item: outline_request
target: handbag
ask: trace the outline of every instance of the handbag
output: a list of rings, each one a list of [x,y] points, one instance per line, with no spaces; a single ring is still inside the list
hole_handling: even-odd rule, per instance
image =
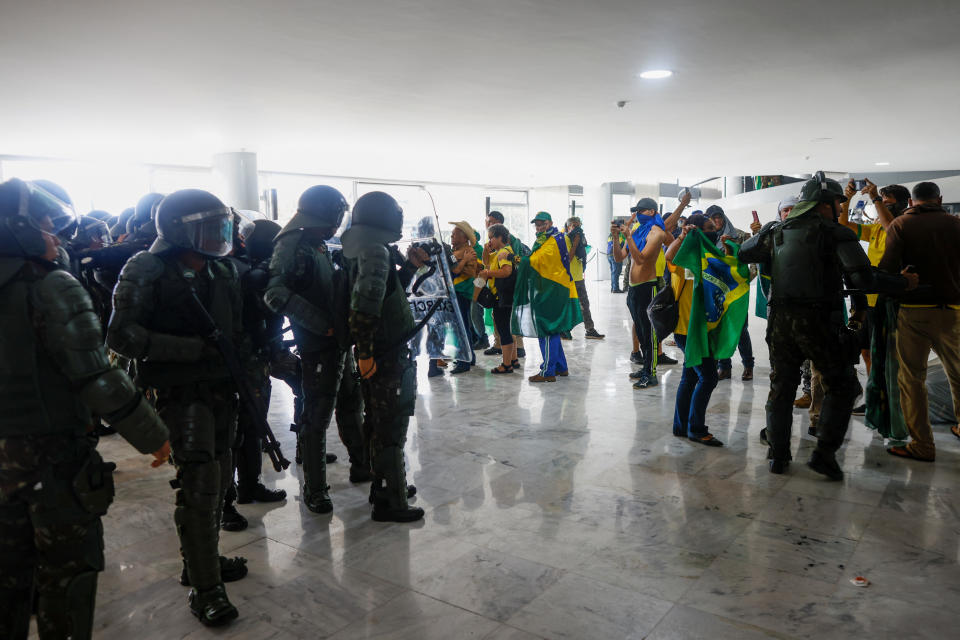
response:
[[[479,292],[477,296],[476,301],[479,305],[485,309],[492,309],[497,306],[497,296],[487,287],[483,287]]]
[[[666,337],[675,331],[679,321],[679,301],[674,295],[672,286],[667,285],[653,299],[647,309],[647,313],[657,337]],[[682,297],[686,284],[686,278],[680,293]]]

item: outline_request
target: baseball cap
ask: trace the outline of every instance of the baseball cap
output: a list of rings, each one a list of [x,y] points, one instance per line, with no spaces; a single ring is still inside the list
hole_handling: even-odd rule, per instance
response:
[[[543,220],[547,221],[552,222],[552,218],[550,214],[544,211],[539,211],[531,221],[532,223]]]
[[[635,206],[630,209],[630,213],[638,213],[642,211],[649,210],[658,210],[659,207],[656,201],[648,197],[646,197],[639,200]]]
[[[705,212],[704,212],[706,216],[711,218],[717,215],[725,215],[723,208],[717,205],[712,205],[707,208]]]

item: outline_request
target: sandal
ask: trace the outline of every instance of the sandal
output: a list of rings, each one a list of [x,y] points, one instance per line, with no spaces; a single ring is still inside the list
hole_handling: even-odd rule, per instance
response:
[[[491,374],[509,374],[513,373],[513,368],[510,366],[506,366],[502,364],[497,367],[491,370]]]
[[[518,359],[514,359],[511,364],[510,366],[514,369],[521,369],[520,364]]]
[[[927,462],[934,462],[934,458],[922,458],[917,456],[905,446],[894,446],[887,449],[887,452],[893,456]]]
[[[958,438],[960,438],[960,425],[956,425],[952,427],[951,426],[950,432]]]

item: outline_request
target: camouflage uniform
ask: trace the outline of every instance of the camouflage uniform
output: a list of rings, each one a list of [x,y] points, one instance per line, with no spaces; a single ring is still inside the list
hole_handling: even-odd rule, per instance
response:
[[[110,366],[92,301],[76,279],[64,271],[52,271],[27,260],[0,257],[0,388],[0,629],[0,638],[26,638],[35,590],[37,594],[38,629],[41,638],[91,638],[97,573],[104,569],[102,520],[113,497],[112,463],[105,463],[95,449],[96,439],[86,435],[94,414],[103,417],[142,453],[157,451],[167,438],[167,430],[124,373]]]

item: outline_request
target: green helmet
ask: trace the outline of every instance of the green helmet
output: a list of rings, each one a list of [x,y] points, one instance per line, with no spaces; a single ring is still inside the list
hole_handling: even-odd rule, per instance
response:
[[[843,188],[838,181],[826,177],[822,171],[818,171],[813,178],[805,182],[801,190],[798,203],[791,212],[790,217],[796,217],[811,210],[821,203],[832,203],[838,200],[847,201]]]

